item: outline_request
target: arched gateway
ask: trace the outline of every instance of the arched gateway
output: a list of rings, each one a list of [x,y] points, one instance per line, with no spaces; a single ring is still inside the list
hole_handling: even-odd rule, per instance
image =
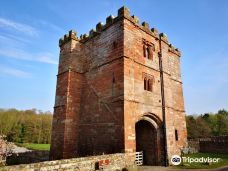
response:
[[[135,126],[136,138],[136,151],[143,151],[143,164],[146,165],[163,165],[162,161],[164,161],[164,139],[163,141],[164,135],[163,137],[162,123],[161,121],[156,115],[152,114],[146,114],[148,115],[144,115],[136,122]]]

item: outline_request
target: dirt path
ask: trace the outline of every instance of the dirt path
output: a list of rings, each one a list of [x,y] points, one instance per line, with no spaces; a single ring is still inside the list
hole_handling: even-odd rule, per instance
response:
[[[32,150],[28,150],[28,149],[24,147],[20,147],[14,144],[12,148],[13,153],[22,153],[27,152]]]

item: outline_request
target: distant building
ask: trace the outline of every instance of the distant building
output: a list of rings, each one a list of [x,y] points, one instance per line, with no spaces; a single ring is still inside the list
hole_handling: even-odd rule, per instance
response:
[[[173,154],[180,154],[180,149],[186,145],[187,137],[183,94],[180,67],[180,51],[169,44],[167,37],[164,33],[159,34],[156,28],[150,29],[149,24],[145,22],[140,25],[139,20],[135,15],[131,16],[129,11],[125,6],[118,10],[118,17],[110,16],[106,18],[106,24],[98,23],[95,30],[91,30],[88,35],[83,35],[78,38],[76,32],[71,31],[59,41],[60,51],[59,67],[57,78],[56,98],[55,102],[51,144],[50,159],[57,159],[113,153],[143,151],[144,155],[144,164],[151,165],[164,165]]]

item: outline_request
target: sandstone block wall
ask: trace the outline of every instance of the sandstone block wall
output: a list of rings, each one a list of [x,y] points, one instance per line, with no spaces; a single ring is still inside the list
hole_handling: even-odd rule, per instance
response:
[[[17,170],[24,171],[32,171],[36,170],[43,171],[62,170],[67,171],[90,171],[99,170],[97,163],[102,160],[108,160],[109,164],[104,167],[107,170],[112,171],[121,170],[124,168],[131,168],[132,170],[136,170],[136,166],[134,165],[135,155],[134,153],[119,153],[117,154],[104,155],[98,156],[94,156],[79,158],[66,159],[62,160],[49,161],[31,164],[26,164],[11,166],[4,167],[0,167],[0,170],[9,171],[13,171]]]
[[[197,152],[212,153],[221,153],[228,154],[228,147],[227,149],[228,141],[228,136],[214,136],[216,137],[201,138],[195,139],[191,139],[189,142],[189,146],[192,148],[196,149]]]

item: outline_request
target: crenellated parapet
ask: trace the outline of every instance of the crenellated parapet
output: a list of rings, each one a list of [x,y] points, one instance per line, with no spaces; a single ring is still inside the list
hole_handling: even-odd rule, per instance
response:
[[[72,40],[78,40],[77,35],[77,33],[75,31],[71,30],[70,29],[69,33],[64,35],[64,37],[59,39],[59,47],[60,47],[66,43]]]
[[[137,16],[133,15],[131,17],[130,11],[127,7],[123,6],[118,11],[118,16],[114,17],[113,15],[108,16],[106,19],[106,23],[104,24],[101,22],[100,22],[96,25],[95,29],[91,29],[88,34],[81,35],[78,39],[77,34],[75,31],[69,31],[69,34],[64,35],[64,37],[59,40],[59,45],[60,47],[71,40],[77,40],[83,43],[102,33],[102,31],[106,30],[107,28],[111,26],[115,23],[121,19],[125,18],[126,19],[133,23],[135,26],[154,37],[157,41],[159,39],[164,42],[169,46],[169,51],[174,53],[180,56],[180,52],[179,50],[174,48],[172,45],[170,46],[168,39],[166,35],[167,34],[161,33],[159,34],[158,30],[155,28],[150,28],[150,24],[144,21],[141,25],[139,19]]]
[[[179,49],[174,47],[172,44],[169,44],[169,48],[168,51],[173,53],[177,55],[177,56],[181,56],[181,53]]]
[[[169,46],[168,51],[173,53],[177,55],[177,56],[181,56],[181,53],[179,49],[174,47],[171,43],[170,45],[166,34],[165,33],[161,33],[159,34],[161,41],[165,42],[168,46]]]
[[[161,40],[167,43],[168,45],[169,43],[169,42],[166,34],[164,33],[160,33],[159,35]]]

